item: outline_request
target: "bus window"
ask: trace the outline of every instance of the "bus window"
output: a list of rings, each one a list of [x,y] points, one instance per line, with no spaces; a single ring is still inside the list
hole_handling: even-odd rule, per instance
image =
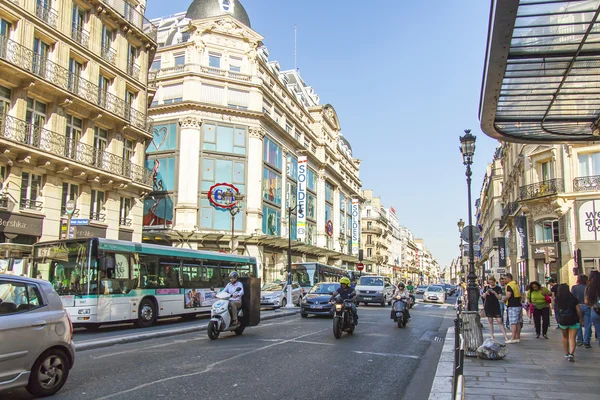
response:
[[[180,266],[179,262],[175,261],[171,261],[161,260],[159,267],[159,287],[166,288],[180,288],[179,277],[179,272]]]
[[[150,255],[146,255],[140,254],[139,257],[140,288],[155,288],[159,287],[158,262],[158,257]]]

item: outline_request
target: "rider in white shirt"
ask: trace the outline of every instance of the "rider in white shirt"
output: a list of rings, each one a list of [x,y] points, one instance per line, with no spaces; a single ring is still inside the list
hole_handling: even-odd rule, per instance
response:
[[[410,318],[410,314],[408,306],[410,305],[411,300],[409,291],[405,289],[405,286],[403,282],[399,282],[393,295],[393,299],[396,300],[396,297],[399,296],[405,300],[407,306],[406,309],[408,318]]]
[[[222,291],[231,295],[229,302],[231,308],[232,318],[232,325],[237,324],[238,309],[242,307],[242,298],[244,291],[242,283],[238,281],[239,276],[238,272],[234,271],[229,274],[230,281]],[[239,287],[241,290],[237,290]]]

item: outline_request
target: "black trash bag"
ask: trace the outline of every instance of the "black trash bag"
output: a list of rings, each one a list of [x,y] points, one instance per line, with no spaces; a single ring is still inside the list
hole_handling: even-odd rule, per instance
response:
[[[477,356],[482,359],[489,360],[499,360],[504,358],[508,352],[507,346],[501,344],[497,341],[488,337],[481,346],[477,350]]]

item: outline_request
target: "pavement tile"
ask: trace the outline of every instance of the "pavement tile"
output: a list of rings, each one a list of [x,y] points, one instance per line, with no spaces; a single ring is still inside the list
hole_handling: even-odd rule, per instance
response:
[[[498,395],[518,396],[534,396],[534,392],[529,390],[525,390],[521,389],[517,390],[508,389],[504,387],[487,388],[479,387],[465,387],[465,393],[473,395],[479,395],[483,396],[487,395],[492,396]]]
[[[501,378],[486,376],[484,377],[468,377],[469,381],[473,380],[481,382],[496,382],[507,383],[507,379],[505,378]]]
[[[558,399],[562,400],[574,398],[577,400],[598,400],[599,397],[598,394],[581,394],[577,393],[576,395],[572,392],[557,392],[537,391],[536,393],[540,398],[547,399]]]
[[[469,380],[465,382],[465,387],[473,387],[499,389],[505,387],[497,382],[489,381],[477,381]],[[506,386],[511,389],[523,389],[542,390],[545,386],[542,384],[533,385],[529,383],[507,383]]]
[[[465,399],[470,400],[493,400],[496,398],[493,396],[489,396],[475,395],[465,394]]]
[[[556,382],[555,381],[550,379],[549,377],[544,375],[540,375],[538,378],[532,379],[521,378],[517,377],[511,378],[505,378],[507,382],[512,383],[522,383],[537,384],[541,382],[539,381],[549,381],[547,382],[542,382],[545,384],[552,382]]]
[[[438,365],[437,369],[436,376],[448,377],[452,377],[454,372],[454,366],[453,362],[439,362]]]
[[[537,399],[541,398],[539,397],[534,394],[535,395],[529,396],[525,396],[521,395],[517,396],[493,396],[494,400],[515,400],[528,399],[526,400],[533,399]]]
[[[446,377],[436,376],[434,380],[432,385],[431,392],[438,393],[442,393],[447,392],[452,393],[452,376],[448,377]]]
[[[429,400],[453,400],[453,397],[451,393],[431,393],[429,397]]]

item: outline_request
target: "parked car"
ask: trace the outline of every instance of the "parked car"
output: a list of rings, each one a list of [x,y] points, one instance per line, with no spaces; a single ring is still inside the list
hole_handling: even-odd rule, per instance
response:
[[[73,329],[68,313],[64,310],[61,300],[49,282],[36,279],[0,274],[0,347],[0,391],[23,387],[36,397],[44,397],[53,395],[61,389],[67,380],[70,370],[73,366],[75,357],[75,349],[72,341]]]
[[[305,318],[310,314],[321,315],[328,315],[333,316],[334,310],[333,305],[329,301],[332,295],[340,286],[340,284],[336,282],[321,282],[312,287],[308,293],[304,297],[301,303],[301,316]]]
[[[261,307],[269,307],[273,308],[286,307],[287,303],[287,282],[273,282],[264,284],[261,289],[261,297],[260,299]],[[292,300],[294,305],[299,306],[302,298],[302,288],[295,281],[292,285]]]
[[[389,278],[381,276],[361,276],[355,288],[357,295],[356,299],[357,303],[376,303],[385,306],[385,304],[391,305],[394,289]]]
[[[425,291],[423,295],[423,301],[428,302],[445,303],[446,295],[444,287],[437,285],[430,285]]]
[[[427,286],[421,285],[419,286],[417,286],[416,290],[416,294],[424,294],[424,293],[427,288]]]

